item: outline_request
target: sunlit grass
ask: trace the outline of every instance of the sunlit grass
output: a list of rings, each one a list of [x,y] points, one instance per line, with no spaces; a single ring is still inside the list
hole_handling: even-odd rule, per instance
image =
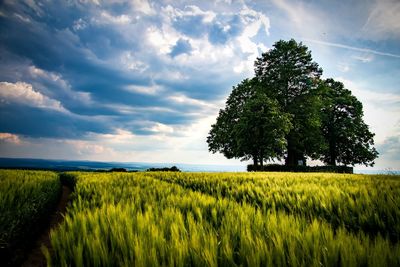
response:
[[[332,174],[321,173],[315,174],[281,173],[252,173],[234,174],[230,173],[206,174],[154,173],[153,177],[166,181],[178,184],[186,188],[212,195],[218,198],[225,197],[250,204],[265,211],[283,211],[288,214],[299,215],[308,219],[318,218],[323,219],[331,224],[333,228],[342,227],[354,232],[362,231],[373,236],[379,234],[390,237],[392,241],[398,242],[400,237],[400,181],[399,176]]]
[[[400,266],[400,245],[390,241],[388,232],[381,230],[372,234],[361,227],[358,231],[348,230],[345,219],[334,225],[326,217],[318,215],[319,210],[336,204],[350,216],[354,213],[355,218],[369,218],[369,205],[383,205],[385,198],[378,201],[369,187],[376,183],[376,189],[387,190],[388,199],[394,196],[399,188],[398,180],[382,177],[328,175],[324,174],[306,175],[270,174],[189,174],[157,173],[111,174],[75,173],[77,181],[72,203],[61,227],[51,233],[51,239],[54,250],[52,264],[63,266],[264,266]],[[286,200],[299,207],[290,209],[289,203],[281,207]],[[387,221],[389,229],[398,229]],[[368,201],[360,199],[368,196],[373,199]],[[396,212],[393,220],[399,220]]]

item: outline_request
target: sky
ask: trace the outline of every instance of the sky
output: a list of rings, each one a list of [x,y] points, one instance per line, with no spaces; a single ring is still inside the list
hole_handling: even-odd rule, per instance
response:
[[[208,152],[206,140],[209,131],[232,88],[245,78],[254,77],[254,62],[263,52],[267,52],[276,41],[294,39],[310,48],[313,58],[323,70],[323,78],[333,78],[342,82],[364,105],[364,120],[375,134],[375,146],[380,154],[374,168],[384,170],[400,168],[400,0],[302,1],[277,0],[265,1],[192,1],[108,0],[64,1],[6,0],[0,2],[0,157],[14,157],[127,162],[155,162],[236,165],[245,163]]]

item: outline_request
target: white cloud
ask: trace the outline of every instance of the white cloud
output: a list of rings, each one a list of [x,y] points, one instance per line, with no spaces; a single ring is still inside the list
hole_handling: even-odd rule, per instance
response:
[[[366,48],[363,48],[351,46],[343,44],[328,42],[317,40],[309,39],[305,39],[303,40],[318,44],[328,46],[342,48],[356,51],[373,54],[383,56],[393,57],[396,58],[400,58],[400,55],[396,54],[383,52]]]
[[[142,73],[148,69],[149,67],[147,64],[135,58],[134,54],[130,51],[127,51],[122,53],[120,60],[123,66],[129,70]]]
[[[132,1],[133,9],[136,11],[138,11],[143,13],[147,15],[154,15],[156,12],[152,7],[147,0],[134,0]]]
[[[24,3],[28,6],[35,12],[37,16],[41,17],[44,13],[41,7],[42,7],[42,3],[38,3],[34,0],[24,0]]]
[[[400,16],[400,2],[397,0],[376,0],[374,5],[362,30],[367,38],[374,40],[381,40],[395,38],[400,38],[400,24],[399,20]]]
[[[14,16],[23,22],[28,23],[29,23],[32,21],[27,17],[17,13],[15,13]]]
[[[276,0],[272,0],[275,6],[284,11],[287,15],[288,20],[284,20],[282,21],[290,30],[294,29],[294,32],[300,33],[302,37],[303,36],[310,38],[314,37],[319,36],[323,33],[329,32],[328,27],[332,26],[326,23],[326,17],[324,10],[315,9],[310,2],[298,1]]]
[[[59,142],[62,142],[73,147],[78,155],[90,156],[97,155],[105,154],[111,150],[99,144],[91,142],[92,141],[74,140],[62,140]]]
[[[174,132],[174,128],[168,125],[157,122],[149,122],[150,126],[142,128],[144,130],[156,133],[157,134],[170,134]]]
[[[361,85],[344,78],[340,77],[335,79],[344,83],[345,87],[352,91],[353,94],[362,102],[364,109],[364,121],[370,126],[372,133],[373,131],[376,135],[374,139],[377,144],[384,142],[385,139],[396,134],[398,129],[398,124],[400,121],[400,106],[397,104],[400,103],[400,96],[395,94],[387,93],[381,93],[378,88],[375,92],[363,89]]]
[[[124,88],[126,91],[143,94],[148,95],[156,95],[160,93],[165,90],[163,88],[157,85],[146,86],[130,85],[129,85]]]
[[[209,10],[205,11],[204,11],[197,6],[195,5],[187,5],[183,10],[181,9],[175,8],[170,5],[166,5],[168,6],[162,8],[162,13],[165,13],[167,18],[171,20],[176,20],[177,18],[181,18],[185,16],[202,16],[202,22],[204,23],[208,23],[212,22],[215,18],[217,14],[214,12]]]
[[[148,113],[175,113],[178,112],[174,110],[169,108],[156,106],[151,106],[141,107],[129,105],[119,104],[104,104],[103,106],[107,108],[109,108],[116,111],[116,112],[128,115]]]
[[[146,32],[146,37],[149,42],[155,49],[157,53],[162,55],[166,55],[170,53],[172,48],[176,43],[180,37],[180,36],[171,26],[167,24],[163,24],[162,28],[160,29],[156,27],[149,27]]]
[[[99,17],[96,16],[91,19],[92,22],[99,25],[104,24],[105,24],[126,25],[131,23],[132,21],[131,17],[125,14],[114,16],[109,13],[108,12],[103,10],[103,11],[100,12]]]
[[[264,28],[265,34],[269,35],[270,22],[268,17],[261,13],[244,6],[244,7],[240,12],[240,17],[244,23],[245,27],[241,35],[236,38],[237,43],[238,43],[242,53],[248,54],[248,56],[240,62],[233,67],[233,71],[237,73],[242,73],[249,74],[253,72],[254,66],[254,62],[259,55],[260,50],[264,52],[268,49],[261,43],[256,43],[252,41],[252,38],[257,35],[262,28]]]
[[[55,88],[61,89],[64,95],[82,104],[89,105],[93,103],[90,93],[86,92],[83,92],[72,90],[71,86],[60,74],[46,71],[37,67],[31,64],[27,69],[28,74],[37,81],[41,79],[54,85]],[[42,89],[46,92],[51,93],[56,93],[60,94],[60,91],[53,92],[54,88],[48,88],[46,86]],[[40,81],[36,82],[37,86],[40,86]]]
[[[175,102],[176,104],[180,104],[191,105],[196,106],[200,108],[204,108],[208,110],[206,111],[213,111],[218,110],[218,107],[214,104],[213,103],[200,100],[191,98],[183,94],[175,94],[168,97],[169,100]]]
[[[0,142],[5,142],[19,145],[20,143],[21,145],[21,141],[18,135],[13,134],[9,133],[0,133]]]
[[[260,51],[268,50],[264,44],[255,42],[252,40],[261,30],[268,36],[270,25],[269,18],[261,12],[256,11],[244,5],[236,12],[229,13],[225,12],[221,13],[217,13],[213,11],[203,10],[196,6],[188,6],[183,10],[169,6],[162,8],[162,25],[160,28],[156,27],[149,27],[146,32],[146,38],[149,44],[165,63],[170,63],[176,66],[189,67],[197,71],[208,71],[218,73],[248,75],[253,73],[254,61],[259,55]],[[239,14],[243,29],[239,36],[229,36],[227,42],[222,45],[215,45],[211,43],[207,35],[201,35],[194,37],[188,36],[180,32],[173,27],[173,21],[182,16],[190,16],[199,15],[203,16],[204,27],[207,27],[207,23],[218,23],[227,29],[231,26],[218,20],[222,17],[233,16]],[[183,54],[172,59],[168,56],[173,47],[179,39],[184,39],[189,41],[192,49],[190,54]],[[161,76],[171,79],[175,76],[170,73],[166,75],[162,74]],[[184,79],[186,75],[178,75],[177,79]],[[169,69],[160,72],[173,72],[173,70]]]
[[[82,30],[86,28],[88,24],[87,23],[86,21],[81,18],[78,18],[80,19],[74,21],[72,28],[76,31]]]
[[[344,63],[340,63],[336,66],[338,66],[339,71],[344,72],[349,72],[350,70],[350,66],[348,64]]]
[[[52,109],[63,112],[67,112],[65,108],[61,104],[60,102],[50,98],[38,92],[33,89],[32,85],[24,82],[11,83],[7,82],[0,82],[0,97],[1,102],[11,102],[18,103],[30,106],[42,108]]]
[[[367,53],[368,54],[356,55],[351,58],[353,58],[364,63],[368,63],[372,61],[374,58],[375,57],[371,54]]]

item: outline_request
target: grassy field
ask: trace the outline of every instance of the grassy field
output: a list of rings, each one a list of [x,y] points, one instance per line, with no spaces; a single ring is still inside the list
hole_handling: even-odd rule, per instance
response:
[[[63,223],[50,234],[54,253],[46,255],[49,265],[60,266],[400,266],[399,222],[400,218],[400,178],[396,176],[341,175],[337,174],[233,173],[81,173],[77,172],[62,176],[64,181],[76,183],[71,204]]]
[[[0,258],[6,265],[17,265],[38,231],[42,222],[46,221],[58,199],[62,184],[75,188],[63,223],[51,232],[52,250],[43,249],[49,266],[400,266],[400,176],[283,173],[184,173],[162,172],[113,173],[73,172],[58,175],[53,172],[0,170]]]
[[[47,220],[49,215],[56,204],[60,195],[61,189],[61,184],[58,176],[55,172],[34,171],[12,170],[0,170],[0,265],[7,266],[14,266],[19,264],[23,260],[24,252],[31,243],[41,229],[41,225]]]

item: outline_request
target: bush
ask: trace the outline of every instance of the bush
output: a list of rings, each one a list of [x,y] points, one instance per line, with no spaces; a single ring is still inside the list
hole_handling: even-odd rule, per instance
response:
[[[247,171],[249,172],[253,171],[280,172],[321,172],[344,173],[353,173],[353,167],[343,166],[290,166],[275,164],[270,164],[262,166],[254,166],[253,164],[249,164],[247,167]]]
[[[113,168],[108,171],[110,172],[126,172],[128,171],[124,168]]]
[[[171,168],[166,167],[162,168],[150,168],[145,171],[152,172],[161,172],[159,171],[163,172],[167,171],[176,172],[181,172],[176,166],[172,166]]]

